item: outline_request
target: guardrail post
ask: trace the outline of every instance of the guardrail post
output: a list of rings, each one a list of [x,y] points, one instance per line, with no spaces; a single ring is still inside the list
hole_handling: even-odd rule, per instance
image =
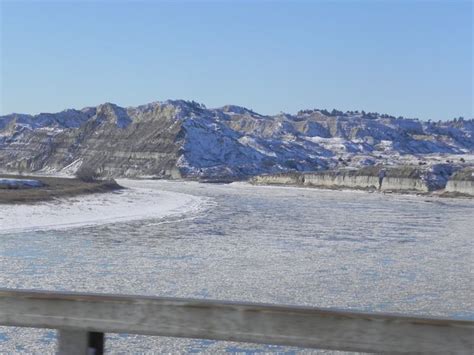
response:
[[[92,351],[92,355],[103,355],[104,351],[104,333],[100,332],[89,332],[88,347],[89,345],[89,355]]]
[[[104,334],[99,332],[92,332],[60,329],[58,332],[58,355],[103,355],[104,347]]]

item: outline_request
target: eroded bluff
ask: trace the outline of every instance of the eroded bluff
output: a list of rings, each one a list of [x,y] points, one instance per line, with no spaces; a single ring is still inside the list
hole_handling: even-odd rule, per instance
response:
[[[343,167],[361,167],[380,163],[393,164],[403,159],[422,164],[425,156],[432,154],[471,154],[474,147],[474,120],[459,120],[434,123],[375,114],[318,110],[300,111],[297,115],[282,114],[271,116],[261,115],[243,107],[233,106],[211,109],[197,103],[178,100],[153,103],[136,107],[123,108],[109,103],[80,110],[68,110],[53,114],[26,115],[13,114],[0,117],[0,169],[9,171],[74,173],[79,167],[87,167],[108,176],[116,177],[207,178],[221,178],[238,179],[265,173],[270,174],[285,172],[311,172]]]

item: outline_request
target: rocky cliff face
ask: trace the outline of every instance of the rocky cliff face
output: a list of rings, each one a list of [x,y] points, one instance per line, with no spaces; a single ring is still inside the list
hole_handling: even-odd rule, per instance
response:
[[[474,196],[474,167],[469,167],[458,171],[454,173],[447,183],[445,191],[451,193],[456,193]]]
[[[395,166],[387,167],[375,166],[365,167],[358,169],[352,169],[348,168],[335,170],[317,172],[301,173],[284,173],[268,175],[262,175],[252,178],[251,182],[258,184],[290,185],[312,187],[351,189],[374,190],[379,189],[379,174],[382,169],[384,171],[384,175],[380,189],[383,191],[406,192],[428,192],[438,190],[444,188],[449,176],[453,172],[453,167],[448,164],[441,164],[429,167],[401,166]]]
[[[329,112],[322,110],[301,111],[295,115],[282,114],[274,116],[264,116],[239,106],[228,106],[209,110],[199,103],[182,101],[165,101],[134,107],[124,108],[109,103],[80,110],[68,110],[53,114],[40,114],[35,116],[15,114],[0,117],[0,169],[14,171],[32,171],[73,173],[81,166],[90,167],[108,176],[149,177],[222,178],[241,178],[264,173],[275,173],[293,171],[316,171],[339,167],[359,167],[378,163],[395,164],[403,160],[425,165],[428,156],[446,154],[468,154],[474,151],[474,120],[460,120],[434,123],[375,114],[352,112]]]

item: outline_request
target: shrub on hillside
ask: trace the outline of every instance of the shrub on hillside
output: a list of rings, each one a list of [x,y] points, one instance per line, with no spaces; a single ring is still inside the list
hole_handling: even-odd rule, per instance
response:
[[[93,169],[89,167],[82,166],[75,172],[75,177],[84,182],[93,182],[97,180],[100,176],[100,174]]]

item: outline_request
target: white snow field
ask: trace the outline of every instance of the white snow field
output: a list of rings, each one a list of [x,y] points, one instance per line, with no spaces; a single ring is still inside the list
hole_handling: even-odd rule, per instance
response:
[[[129,180],[120,180],[120,184],[127,189],[107,193],[86,195],[33,204],[0,205],[0,234],[33,230],[60,229],[93,225],[153,218],[161,218],[172,215],[189,213],[198,210],[203,207],[204,198],[176,192],[170,192],[140,187],[140,182]]]
[[[4,224],[6,213],[17,222],[7,222],[11,231],[0,233],[0,287],[19,289],[38,289],[198,298],[328,307],[366,311],[474,319],[474,276],[472,267],[474,258],[474,200],[441,198],[286,187],[251,186],[245,183],[221,184],[149,180],[125,181],[118,181],[131,189],[119,193],[88,196],[74,202],[22,207],[2,206],[0,215]],[[244,353],[273,352],[292,354],[306,351],[293,348],[203,340],[116,334],[107,334],[106,349],[111,354],[204,353]],[[55,354],[55,330],[0,327],[0,353]]]

